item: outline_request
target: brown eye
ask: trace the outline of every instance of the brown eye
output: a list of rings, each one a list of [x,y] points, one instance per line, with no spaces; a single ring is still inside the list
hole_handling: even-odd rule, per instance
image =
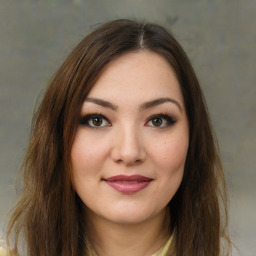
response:
[[[155,117],[157,118],[153,118],[152,121],[152,125],[158,127],[162,125],[162,118],[161,118]]]
[[[147,122],[147,126],[152,127],[159,128],[166,128],[175,124],[177,120],[176,120],[171,116],[164,114],[159,114],[150,117]]]
[[[93,117],[91,121],[94,127],[95,126],[101,126],[103,121],[101,117]]]
[[[93,128],[101,128],[111,126],[111,124],[109,120],[104,116],[100,114],[90,114],[85,116],[80,120],[80,124],[86,126]]]

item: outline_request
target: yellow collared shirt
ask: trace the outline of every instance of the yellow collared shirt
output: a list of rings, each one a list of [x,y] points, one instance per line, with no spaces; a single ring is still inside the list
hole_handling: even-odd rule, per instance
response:
[[[166,254],[172,242],[173,238],[173,237],[172,235],[162,248],[160,248],[157,252],[152,255],[153,256],[166,256]]]

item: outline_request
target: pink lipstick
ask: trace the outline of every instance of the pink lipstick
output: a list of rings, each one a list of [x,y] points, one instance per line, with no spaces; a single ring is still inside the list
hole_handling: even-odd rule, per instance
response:
[[[122,193],[127,194],[131,194],[139,191],[145,188],[149,185],[152,180],[152,179],[149,178],[141,175],[133,175],[129,176],[123,175],[116,175],[118,176],[114,176],[104,179],[104,180],[107,184],[116,190]]]

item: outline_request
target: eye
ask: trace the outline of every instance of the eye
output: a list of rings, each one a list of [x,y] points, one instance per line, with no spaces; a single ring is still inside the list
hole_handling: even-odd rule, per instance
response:
[[[111,126],[111,125],[108,119],[104,116],[100,114],[90,114],[85,116],[80,120],[80,124],[86,126],[94,128],[99,128]]]
[[[164,114],[159,114],[152,116],[148,119],[147,124],[147,126],[159,128],[165,128],[174,124],[177,121],[174,118],[168,115]]]

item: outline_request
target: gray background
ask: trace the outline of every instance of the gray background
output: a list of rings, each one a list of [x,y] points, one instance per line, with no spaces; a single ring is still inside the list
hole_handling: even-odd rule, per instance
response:
[[[230,199],[230,229],[233,240],[239,249],[241,255],[250,256],[255,255],[256,247],[256,206],[255,202],[256,192],[255,186],[256,182],[255,166],[256,150],[256,120],[255,116],[256,108],[256,69],[256,44],[256,1],[252,0],[154,0],[132,0],[128,1],[108,0],[89,0],[85,1],[79,0],[43,0],[0,0],[0,160],[0,236],[4,235],[6,215],[16,198],[15,189],[15,178],[26,149],[30,127],[30,122],[37,96],[42,94],[51,77],[74,46],[90,31],[98,24],[116,18],[131,18],[144,19],[161,24],[172,30],[187,52],[197,73],[206,97],[220,146],[228,184]]]

